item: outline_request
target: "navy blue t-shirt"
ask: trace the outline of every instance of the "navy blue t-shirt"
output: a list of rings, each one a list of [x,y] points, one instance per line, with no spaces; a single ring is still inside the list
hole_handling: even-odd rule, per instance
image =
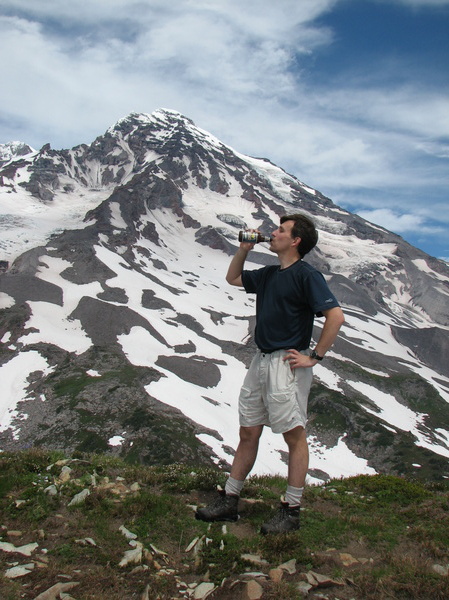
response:
[[[243,270],[242,275],[243,287],[247,293],[256,293],[256,319],[255,342],[260,350],[270,352],[277,350],[294,348],[300,351],[309,348],[313,327],[314,315],[321,316],[323,311],[340,305],[330,290],[322,274],[308,263],[299,260],[284,270],[277,266],[268,266],[254,270]]]

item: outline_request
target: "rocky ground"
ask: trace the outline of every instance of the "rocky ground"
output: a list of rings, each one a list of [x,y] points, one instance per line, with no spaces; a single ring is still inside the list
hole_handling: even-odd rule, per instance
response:
[[[0,458],[0,597],[5,600],[32,599],[101,600],[212,599],[227,600],[272,599],[357,600],[399,598],[444,600],[449,580],[448,523],[449,489],[431,490],[422,485],[393,478],[366,477],[335,481],[309,488],[305,497],[301,531],[286,535],[262,537],[257,530],[277,504],[278,492],[286,483],[279,478],[258,478],[249,481],[240,505],[241,519],[235,523],[206,524],[195,520],[194,509],[214,496],[214,486],[224,478],[220,472],[176,465],[160,468],[129,466],[107,457],[63,458],[41,452],[3,454]]]

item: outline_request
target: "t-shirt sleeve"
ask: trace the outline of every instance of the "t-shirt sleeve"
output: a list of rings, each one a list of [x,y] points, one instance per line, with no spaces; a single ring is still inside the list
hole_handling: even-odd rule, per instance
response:
[[[263,273],[265,269],[263,267],[262,269],[250,270],[243,270],[241,275],[243,287],[247,293],[256,293],[259,285],[262,278]]]
[[[320,317],[323,316],[323,311],[340,306],[339,303],[329,288],[323,275],[318,270],[310,273],[305,282],[305,292],[307,296],[309,304],[316,316]]]

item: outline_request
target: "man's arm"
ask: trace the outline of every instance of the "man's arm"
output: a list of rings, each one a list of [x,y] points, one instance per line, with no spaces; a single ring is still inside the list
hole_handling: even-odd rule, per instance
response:
[[[239,248],[230,263],[226,277],[226,281],[231,285],[243,287],[242,282],[241,274],[242,274],[244,264],[246,260],[248,253],[253,247],[255,245],[248,243],[241,243]]]
[[[333,344],[344,321],[344,315],[341,307],[334,307],[322,312],[325,318],[325,322],[319,339],[315,348],[316,353],[320,356],[323,357]],[[318,361],[291,348],[284,357],[284,360],[288,360],[292,369],[310,367],[314,366]]]
[[[339,307],[335,307],[322,312],[325,318],[325,322],[319,339],[315,348],[316,353],[320,356],[323,356],[330,348],[334,343],[340,329],[344,322],[344,315],[342,309]]]

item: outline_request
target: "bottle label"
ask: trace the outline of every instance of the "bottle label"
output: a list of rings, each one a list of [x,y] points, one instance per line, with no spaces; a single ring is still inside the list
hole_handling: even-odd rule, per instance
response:
[[[244,242],[257,243],[259,239],[259,234],[255,232],[251,232],[245,231],[239,234],[240,241]]]

